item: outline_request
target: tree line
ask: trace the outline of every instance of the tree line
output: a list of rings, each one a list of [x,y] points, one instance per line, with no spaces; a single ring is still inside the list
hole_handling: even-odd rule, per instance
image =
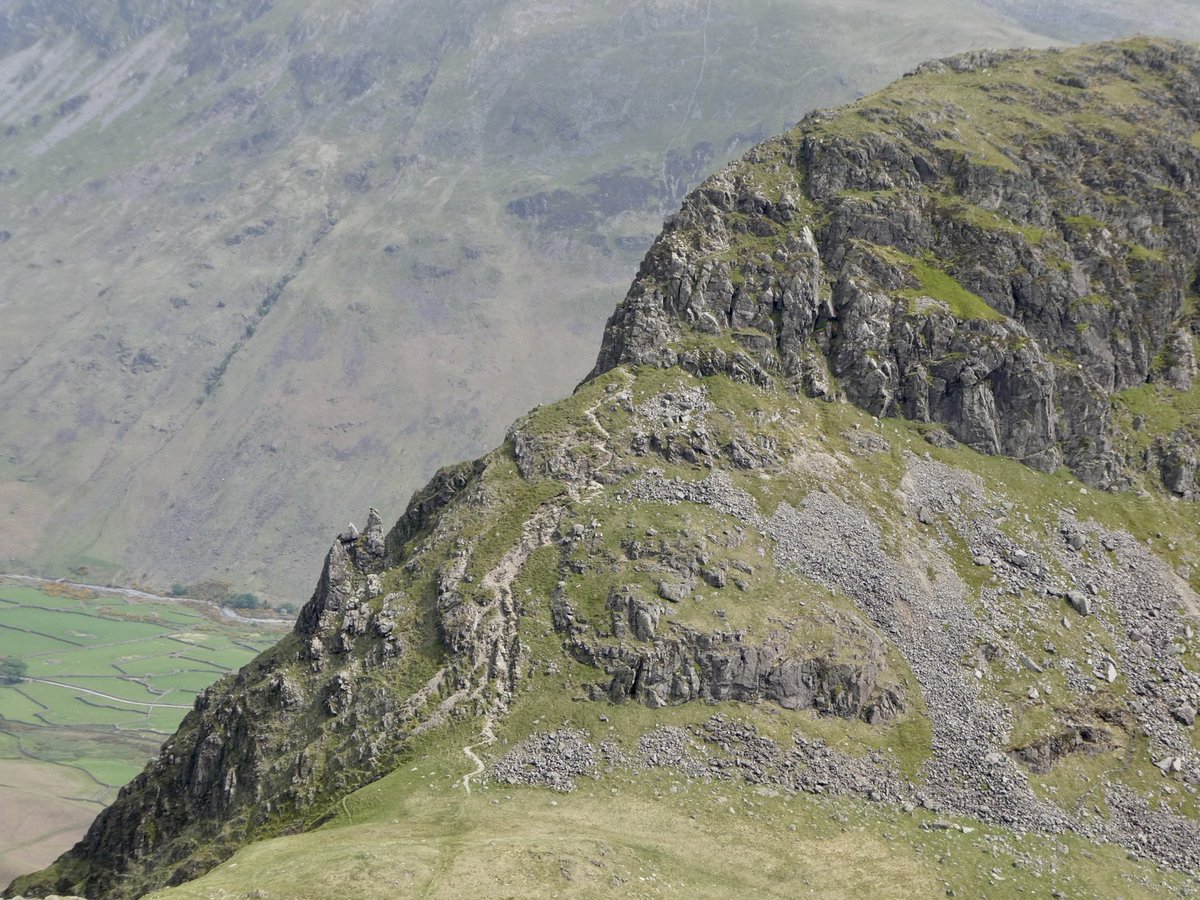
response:
[[[230,583],[213,579],[208,579],[192,584],[175,583],[171,587],[170,592],[171,596],[188,598],[212,602],[225,607],[237,610],[271,609],[271,605],[253,593],[236,591]],[[296,606],[291,603],[282,603],[272,608],[282,613],[289,614],[296,612]]]

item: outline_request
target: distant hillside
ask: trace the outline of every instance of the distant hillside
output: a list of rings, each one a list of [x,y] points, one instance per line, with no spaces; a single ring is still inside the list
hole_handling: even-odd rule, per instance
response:
[[[1028,28],[1060,39],[1077,41],[1101,39],[1116,34],[1194,34],[1197,26],[1197,9],[1190,0],[1164,0],[1154,3],[1130,3],[1123,0],[981,0],[982,5],[994,13],[1010,17]]]
[[[327,2],[11,2],[0,3],[0,550],[5,567],[159,585],[219,577],[278,600],[303,596],[328,527],[372,502],[391,510],[442,461],[482,453],[522,409],[560,394],[584,374],[601,326],[661,219],[702,176],[815,105],[851,99],[926,57],[978,45],[1044,44],[1039,34],[964,0],[912,4],[738,3]]]

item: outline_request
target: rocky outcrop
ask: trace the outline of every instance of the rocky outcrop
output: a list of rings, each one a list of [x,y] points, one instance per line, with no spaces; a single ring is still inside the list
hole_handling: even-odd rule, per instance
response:
[[[437,472],[429,483],[412,497],[405,511],[387,537],[387,543],[394,552],[399,552],[408,541],[429,526],[437,512],[448,504],[452,499],[481,474],[484,465],[483,460],[475,460],[443,468]]]
[[[619,646],[592,647],[575,645],[571,648],[579,660],[602,669],[612,676],[610,683],[597,686],[592,697],[617,702],[633,699],[652,708],[698,700],[755,702],[767,700],[787,709],[808,709],[845,718],[859,718],[874,725],[889,720],[905,708],[900,694],[876,683],[883,667],[881,658],[861,663],[845,663],[821,654],[810,658],[787,651],[786,641],[774,636],[758,646],[737,634],[683,631],[678,637],[641,649]]]
[[[788,709],[811,709],[824,714],[860,719],[875,724],[891,719],[905,709],[901,688],[882,679],[887,667],[884,642],[862,624],[844,617],[831,616],[843,642],[853,643],[858,652],[843,659],[827,645],[821,653],[804,653],[793,646],[800,637],[795,622],[756,643],[741,632],[709,632],[672,623],[668,634],[658,633],[664,610],[660,604],[642,599],[635,589],[627,587],[611,592],[605,605],[612,615],[607,627],[593,627],[580,616],[560,588],[553,597],[554,625],[566,638],[566,649],[577,660],[607,673],[609,681],[591,686],[591,699],[620,703],[630,700],[655,708],[697,700],[754,702],[767,701]]]
[[[523,518],[515,543],[481,570],[474,552],[483,535],[465,529],[463,520],[503,505],[485,476],[491,465],[508,463],[508,454],[503,452],[441,470],[414,498],[386,537],[378,511],[370,509],[363,529],[348,524],[329,549],[313,596],[301,610],[292,634],[249,665],[198,695],[195,707],[155,760],[121,792],[116,802],[98,817],[83,840],[47,872],[18,881],[12,888],[27,892],[78,891],[95,898],[128,896],[196,878],[255,836],[298,828],[319,818],[326,805],[386,773],[412,737],[454,717],[503,714],[512,698],[524,649],[517,634],[518,608],[510,586],[531,552],[548,542],[558,525],[558,511],[552,504]]]
[[[1102,726],[1078,725],[1058,734],[1040,739],[1013,751],[1014,756],[1031,771],[1040,774],[1049,773],[1060,760],[1072,753],[1101,753],[1113,748],[1112,734]]]
[[[194,708],[154,762],[122,789],[117,801],[99,816],[71,856],[89,861],[82,878],[76,866],[65,866],[62,884],[33,883],[23,889],[80,889],[90,896],[128,895],[142,885],[177,883],[197,876],[251,835],[313,807],[325,797],[359,786],[375,766],[389,757],[425,716],[417,709],[364,683],[363,673],[405,653],[405,638],[385,626],[390,598],[376,614],[367,605],[384,564],[383,535],[379,514],[371,510],[365,532],[343,533],[329,550],[315,594],[302,610],[292,635],[248,666],[198,695]]]
[[[1156,460],[1164,487],[1175,495],[1190,498],[1195,495],[1197,463],[1197,449],[1194,437],[1186,432],[1178,432],[1157,441],[1148,456]]]
[[[287,827],[311,817],[321,805],[381,775],[411,735],[474,702],[485,686],[460,646],[470,641],[465,631],[447,648],[456,655],[437,667],[412,665],[412,648],[429,642],[413,619],[424,615],[450,629],[451,610],[407,593],[387,571],[395,562],[386,545],[400,548],[430,528],[440,510],[479,476],[483,461],[443,470],[416,496],[386,540],[378,512],[370,509],[363,531],[350,524],[330,547],[314,594],[301,611],[292,634],[235,675],[227,677],[199,695],[195,707],[155,760],[121,791],[117,801],[97,818],[82,841],[47,875],[20,882],[24,891],[80,890],[92,897],[128,896],[161,884],[182,882],[198,876],[256,834]],[[479,621],[476,644],[487,649],[486,623]]]
[[[1152,381],[1188,388],[1195,371],[1191,295],[1200,242],[1200,155],[1191,142],[1200,118],[1200,52],[1185,44],[1131,43],[1057,59],[1024,53],[974,54],[922,68],[884,93],[842,110],[816,113],[703,184],[668,223],[608,326],[593,376],[620,364],[678,365],[700,374],[719,372],[753,384],[773,380],[815,396],[841,396],[872,413],[940,423],[958,440],[985,453],[1008,455],[1048,472],[1065,463],[1093,485],[1121,486],[1143,465],[1114,453],[1110,395]],[[1191,493],[1193,458],[1180,449],[1163,455],[1161,477],[1175,493]],[[1132,99],[1114,120],[1108,97],[1127,84]],[[1044,76],[1056,66],[1064,71],[1055,81]]]

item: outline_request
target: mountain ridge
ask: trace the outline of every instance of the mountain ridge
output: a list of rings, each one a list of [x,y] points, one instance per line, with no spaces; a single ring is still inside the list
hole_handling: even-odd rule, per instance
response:
[[[1053,53],[979,54],[938,63],[851,108],[813,116],[700,186],[662,233],[609,326],[594,372],[571,397],[520,418],[494,453],[438,472],[387,534],[377,512],[337,537],[292,636],[201,696],[176,735],[73,850],[45,872],[17,880],[8,892],[82,891],[96,897],[129,895],[194,880],[251,840],[331,837],[356,823],[349,806],[422,768],[458,773],[447,790],[405,782],[405,796],[437,798],[507,790],[532,805],[545,789],[592,804],[642,774],[682,791],[730,793],[828,811],[903,830],[926,890],[928,833],[963,834],[958,854],[1012,853],[1017,873],[958,872],[947,889],[1067,872],[1094,894],[1128,882],[1175,891],[1198,865],[1196,703],[1200,697],[1197,508],[1156,455],[1154,440],[1191,441],[1193,365],[1155,357],[1183,328],[1191,341],[1191,286],[1197,210],[1182,188],[1200,178],[1200,48],[1144,38]],[[993,393],[1007,367],[1049,374],[1028,381],[1046,429],[1019,433]],[[1127,159],[1142,174],[1119,196],[1073,176],[1078,145]],[[1049,128],[1037,104],[1065,89],[1097,95],[1058,112]],[[1067,858],[1119,847],[1089,876]],[[1137,207],[1163,213],[1144,228],[1116,211]],[[1122,100],[1117,117],[1093,115],[1115,92]],[[1066,176],[1052,178],[1050,149],[1064,153]],[[1027,831],[1044,837],[1044,847],[1013,849]],[[1144,413],[1147,390],[1172,415]],[[980,409],[1005,426],[976,432]],[[1150,283],[1166,298],[1142,310]],[[956,391],[975,402],[928,402]],[[1005,453],[1025,440],[1037,453]],[[228,866],[209,877],[237,880]]]
[[[0,7],[2,173],[0,243],[7,329],[0,375],[0,498],[13,513],[0,522],[5,569],[159,587],[218,578],[277,601],[308,593],[307,562],[324,551],[323,517],[348,518],[372,503],[397,508],[446,458],[484,453],[531,403],[551,400],[581,375],[602,325],[663,217],[710,168],[790,123],[783,115],[871,89],[922,58],[981,43],[1040,44],[1049,39],[969,0],[930,0],[918,8],[873,1],[870,15],[808,0],[715,7],[697,1],[611,5],[465,0],[439,4],[281,0],[255,4],[100,0],[84,8],[61,0],[15,1]],[[547,342],[529,341],[536,328],[553,329]]]

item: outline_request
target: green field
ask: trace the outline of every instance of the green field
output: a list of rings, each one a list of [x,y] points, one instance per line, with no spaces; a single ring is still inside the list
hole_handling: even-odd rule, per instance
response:
[[[191,707],[197,693],[230,670],[238,668],[277,640],[281,629],[226,621],[200,605],[28,586],[0,580],[0,658],[14,656],[26,662],[26,682],[0,688],[0,805],[20,824],[0,831],[0,887],[18,874],[45,864],[79,838],[94,814],[114,798],[117,789],[137,774]]]

